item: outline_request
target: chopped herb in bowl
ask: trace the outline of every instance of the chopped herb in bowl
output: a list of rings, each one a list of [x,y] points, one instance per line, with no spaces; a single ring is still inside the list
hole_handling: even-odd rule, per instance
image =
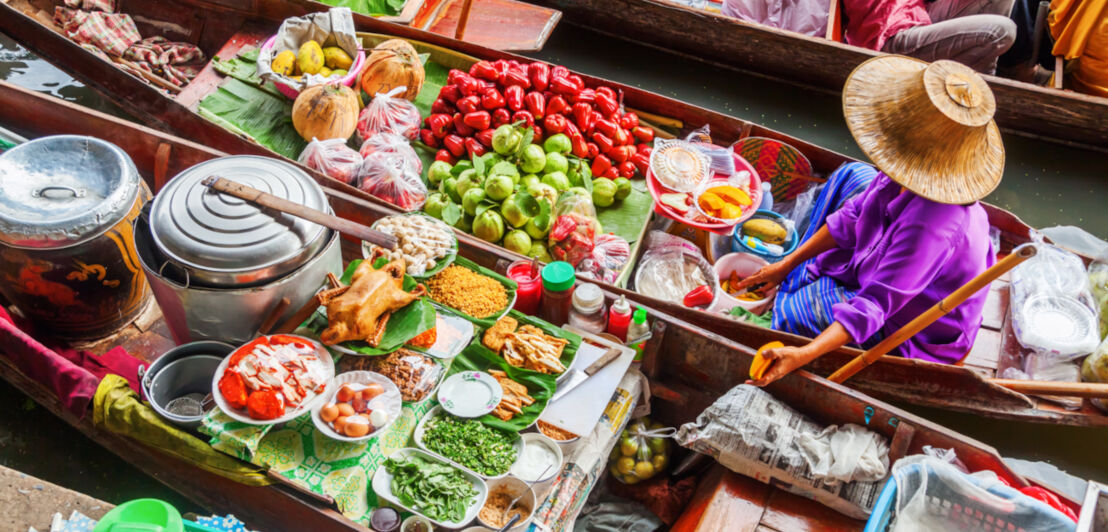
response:
[[[506,473],[517,458],[517,450],[513,444],[518,435],[491,428],[475,419],[465,419],[446,414],[441,414],[427,421],[422,440],[426,448],[482,475],[489,476],[498,476]]]

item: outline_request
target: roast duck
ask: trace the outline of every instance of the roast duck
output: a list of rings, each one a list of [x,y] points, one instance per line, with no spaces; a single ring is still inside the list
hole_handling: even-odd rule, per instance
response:
[[[326,306],[329,325],[319,336],[323,344],[332,345],[348,341],[363,340],[375,348],[379,344],[391,313],[408,305],[425,293],[425,286],[419,285],[411,292],[404,291],[402,286],[406,265],[405,261],[399,258],[389,262],[379,269],[372,267],[380,255],[375,254],[372,258],[363,260],[353,274],[350,285],[327,290],[319,294],[320,302]]]

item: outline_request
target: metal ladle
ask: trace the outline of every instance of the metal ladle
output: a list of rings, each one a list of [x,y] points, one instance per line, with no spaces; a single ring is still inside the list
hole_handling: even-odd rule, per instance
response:
[[[539,481],[537,479],[543,479],[552,467],[554,467],[554,464],[549,464],[537,478],[535,481],[522,481],[526,484],[526,489],[513,499],[506,508],[503,513],[503,517],[507,517],[508,513],[523,496],[525,494],[529,491],[533,491],[532,486]],[[499,532],[504,532],[508,530],[523,517],[521,515],[517,514],[502,527],[499,530]],[[533,507],[531,511],[535,511]]]

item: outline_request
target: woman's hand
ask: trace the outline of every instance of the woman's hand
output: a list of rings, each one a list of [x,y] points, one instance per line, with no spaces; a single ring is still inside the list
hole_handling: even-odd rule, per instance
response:
[[[747,380],[746,383],[761,387],[769,384],[781,378],[817,358],[822,353],[814,353],[809,344],[803,347],[796,347],[788,346],[768,349],[762,352],[762,356],[770,365],[759,380]]]
[[[736,291],[749,288],[758,284],[762,284],[761,290],[763,293],[777,286],[785,279],[792,269],[791,264],[787,261],[781,261],[781,262],[770,264],[764,267],[755,273],[743,279],[731,288]]]

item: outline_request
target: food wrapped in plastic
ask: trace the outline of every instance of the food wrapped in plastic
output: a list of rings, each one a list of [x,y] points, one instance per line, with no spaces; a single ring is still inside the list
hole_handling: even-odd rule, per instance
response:
[[[457,251],[457,241],[452,229],[442,221],[423,214],[392,215],[382,218],[373,224],[372,228],[397,237],[397,247],[391,250],[381,249],[382,253],[391,260],[403,259],[407,265],[406,272],[413,276],[423,276],[452,261]],[[370,256],[377,246],[366,243],[366,256]]]
[[[677,430],[670,428],[666,428],[644,416],[631,421],[628,426],[622,433],[608,460],[609,472],[618,480],[626,484],[634,484],[653,477],[667,468],[671,453],[670,439]]]
[[[427,199],[427,189],[418,172],[409,159],[399,153],[382,151],[373,153],[366,157],[356,177],[360,189],[372,195],[395,205],[405,211],[419,210]]]
[[[408,140],[401,136],[393,133],[381,133],[364,141],[361,146],[359,152],[363,158],[368,157],[373,153],[382,152],[395,153],[401,155],[416,169],[417,173],[422,174],[423,166],[422,162],[408,141]]]
[[[638,270],[635,277],[634,289],[637,293],[675,303],[681,303],[686,295],[699,286],[717,286],[717,273],[697,247],[685,239],[659,231],[652,231],[647,238],[647,250],[639,262]]]
[[[444,371],[444,367],[430,356],[404,348],[384,356],[362,357],[348,356],[343,358],[340,364],[344,371],[358,370],[374,371],[383,375],[395,383],[400,390],[403,401],[408,403],[419,402],[429,397],[439,383]]]
[[[712,175],[711,165],[712,159],[697,149],[692,143],[681,140],[656,139],[650,157],[649,168],[655,177],[664,187],[677,192],[692,192],[698,184],[707,179]]]
[[[1084,359],[1081,368],[1081,380],[1085,382],[1108,384],[1108,340],[1104,340],[1093,353]],[[1091,399],[1092,403],[1102,410],[1108,412],[1108,401],[1101,399]]]
[[[1101,338],[1108,337],[1108,263],[1101,259],[1098,259],[1090,264],[1088,270],[1088,275],[1091,286],[1091,291],[1095,306],[1099,314],[1099,333]]]
[[[399,135],[410,140],[415,140],[418,136],[421,120],[419,110],[412,102],[397,96],[407,89],[402,86],[398,86],[387,92],[374,95],[372,100],[360,113],[357,124],[357,133],[363,141],[382,133],[391,133]]]
[[[1049,354],[1060,359],[1070,359],[1090,354],[1099,344],[1099,323],[1087,273],[1080,258],[1072,253],[1038,242],[1036,255],[1012,271],[1010,310],[1014,332],[1021,345],[1034,351]]]
[[[330,177],[348,184],[352,184],[358,169],[363,161],[363,156],[348,146],[345,139],[335,139],[319,140],[314,138],[299,155],[298,162],[322,173]]]
[[[596,242],[596,237],[601,231],[601,225],[590,197],[582,194],[563,194],[558,200],[554,213],[554,220],[549,233],[548,244],[551,255],[557,260],[568,262],[575,267],[591,255]]]
[[[576,266],[576,271],[587,275],[595,279],[608,283],[615,283],[630,258],[630,245],[624,238],[609,233],[597,236],[592,252]]]
[[[713,144],[710,135],[710,127],[706,123],[705,125],[689,134],[684,141],[691,143],[693,148],[702,153],[710,159],[710,169],[712,173],[718,174],[728,177],[735,173],[735,156],[733,150]]]

